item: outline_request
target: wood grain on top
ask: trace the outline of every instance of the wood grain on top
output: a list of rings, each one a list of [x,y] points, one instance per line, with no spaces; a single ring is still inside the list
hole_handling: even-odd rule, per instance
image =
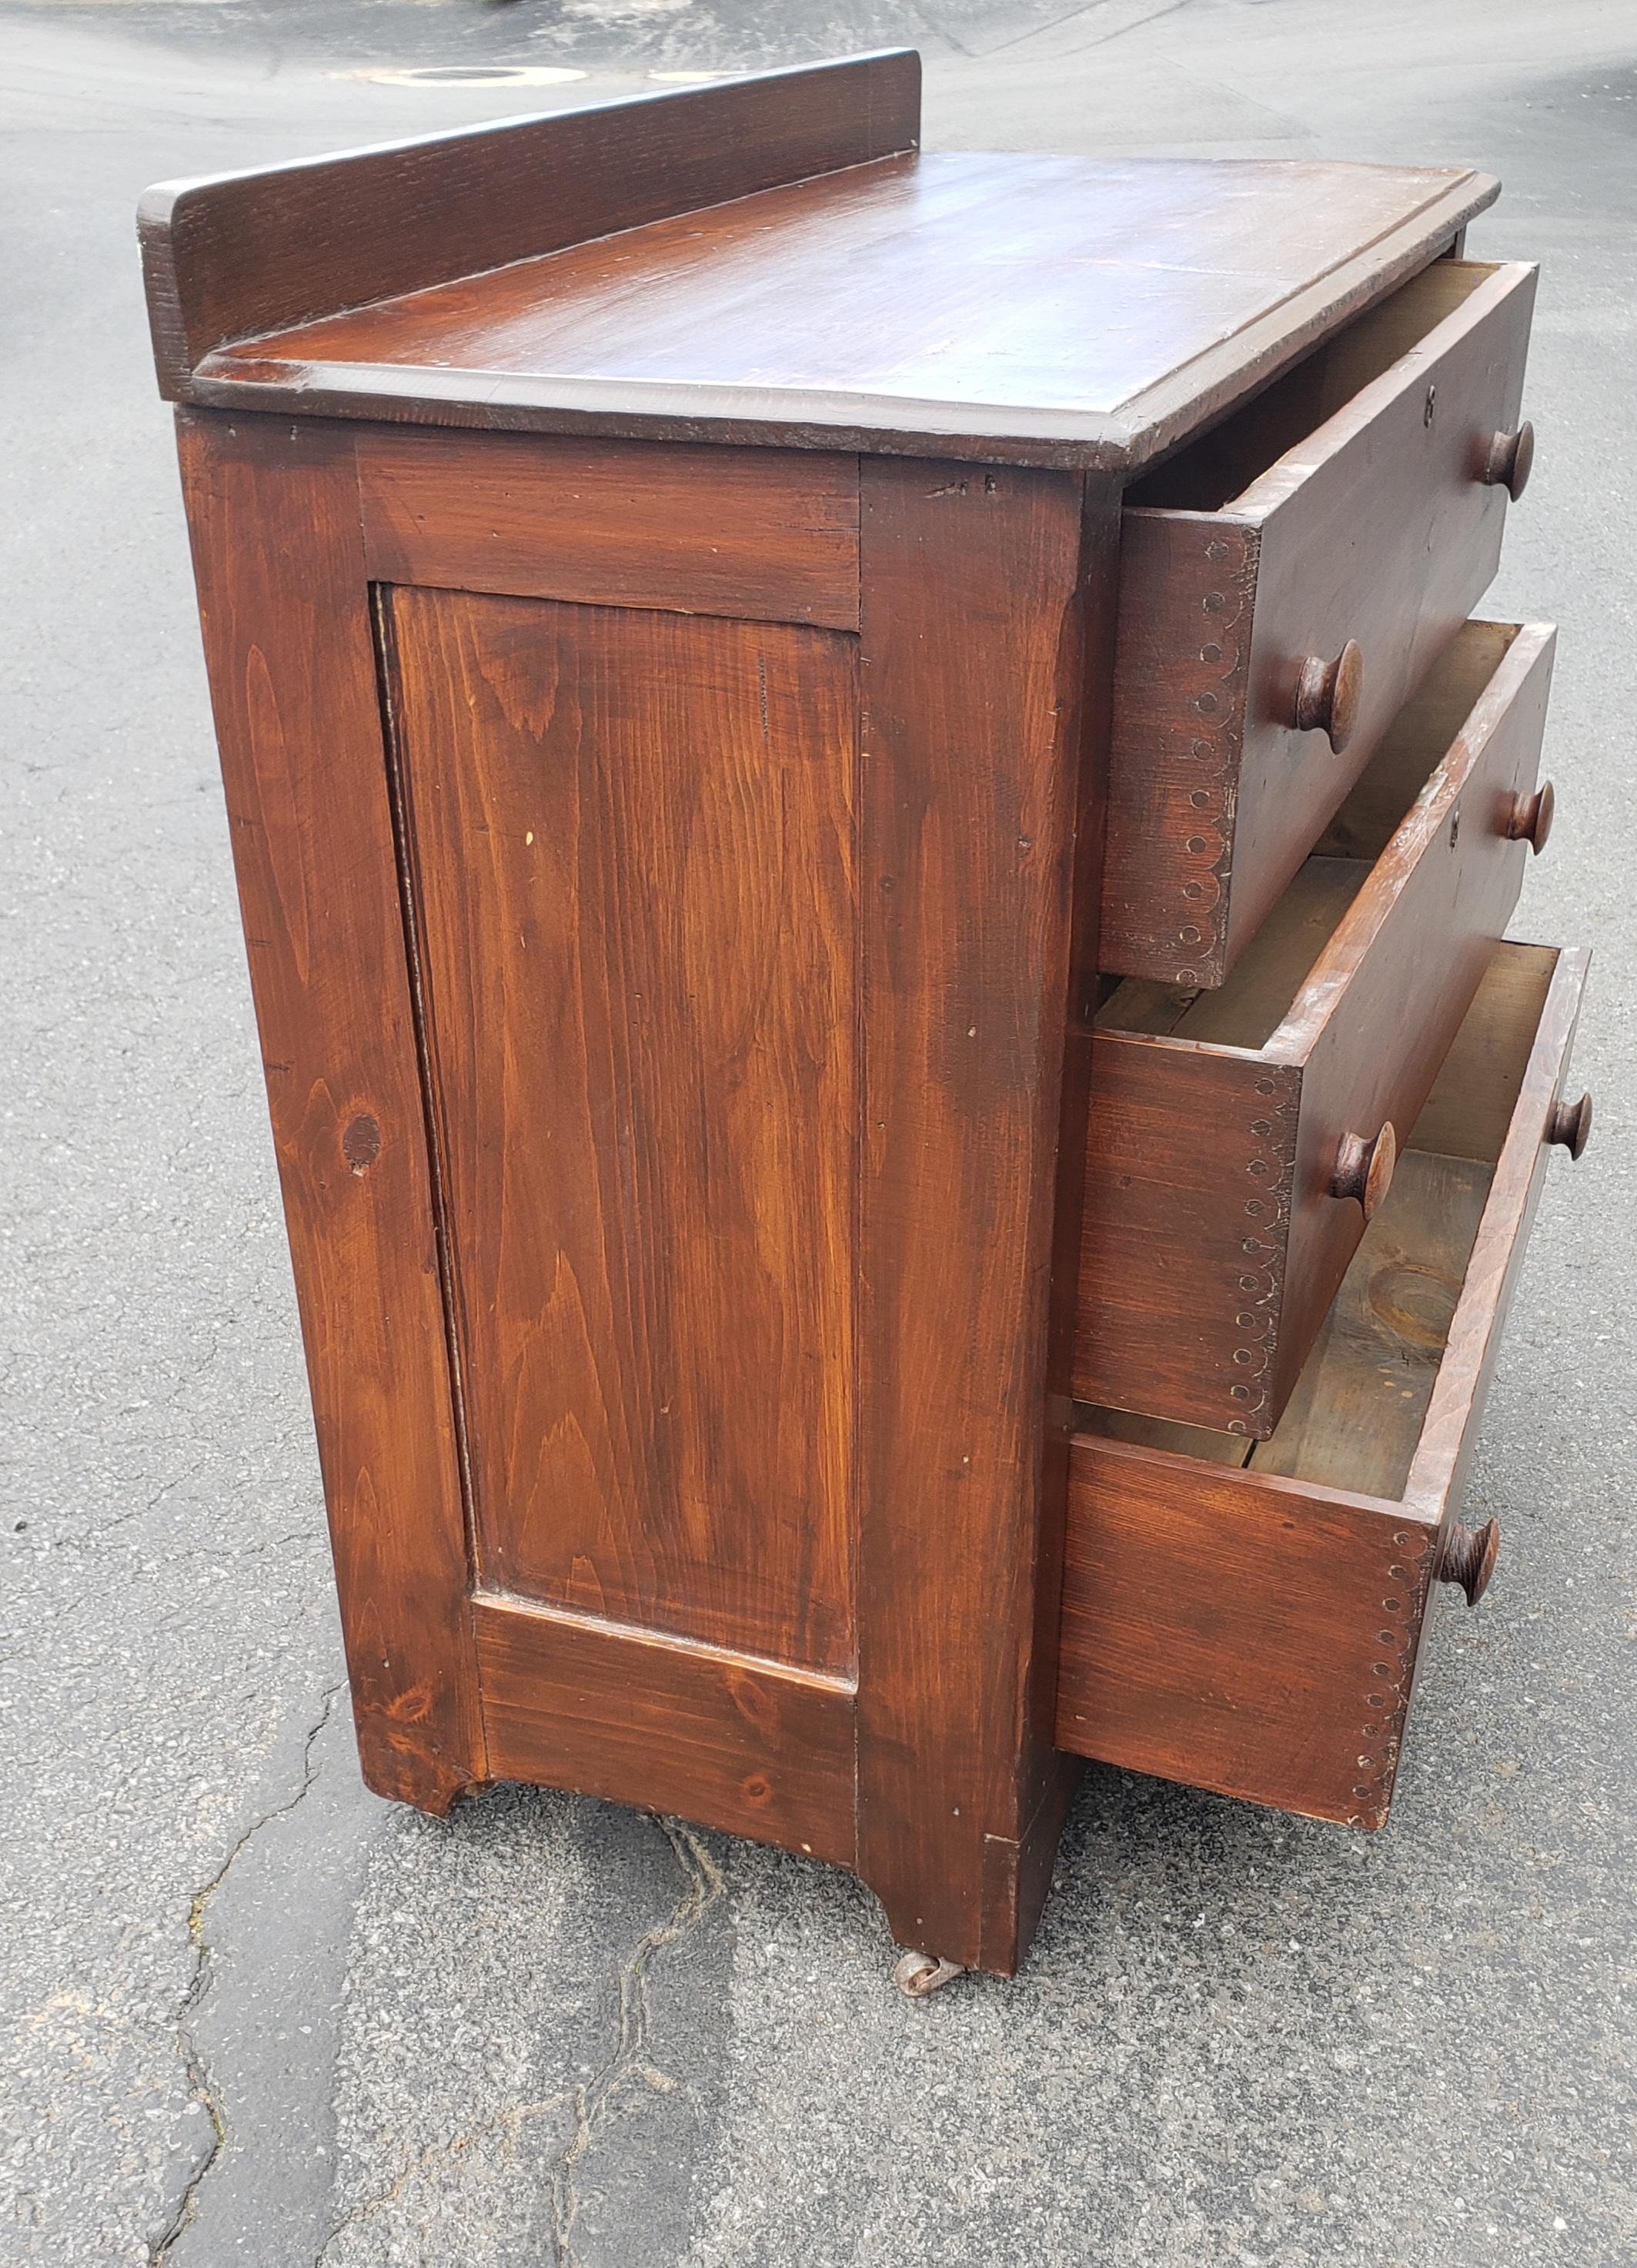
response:
[[[1443,249],[1497,185],[1468,170],[1294,161],[1105,159],[1031,154],[914,153],[913,125],[832,136],[826,154],[772,178],[719,167],[715,188],[671,154],[675,201],[632,199],[601,148],[635,132],[614,108],[491,129],[487,155],[471,136],[400,149],[398,165],[419,164],[417,203],[402,199],[375,153],[331,162],[330,206],[370,226],[375,197],[387,195],[400,225],[377,263],[322,253],[335,266],[334,310],[319,319],[311,277],[275,297],[248,284],[233,344],[231,231],[224,225],[209,263],[209,313],[187,316],[187,263],[165,249],[186,213],[190,244],[207,232],[212,197],[246,204],[254,176],[150,194],[145,232],[166,390],[217,404],[723,441],[796,441],[891,450],[936,437],[941,450],[1102,468],[1141,460],[1187,431]],[[486,164],[510,173],[507,136],[536,136],[539,177],[593,166],[603,188],[571,198],[577,218],[525,245],[471,221],[466,257],[435,211],[440,165],[458,166],[460,189]],[[236,256],[253,277],[289,254],[277,199],[258,192],[259,235],[242,230]],[[723,129],[686,98],[665,114],[667,147]],[[774,82],[747,81],[708,94],[755,106]],[[802,74],[785,74],[779,102],[800,107]],[[409,290],[421,230],[431,239]],[[900,57],[846,68],[878,73]]]

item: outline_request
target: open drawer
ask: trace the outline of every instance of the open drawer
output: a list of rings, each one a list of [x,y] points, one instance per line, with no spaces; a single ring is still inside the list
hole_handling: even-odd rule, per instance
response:
[[[1554,640],[1550,629],[1472,622],[1443,652],[1223,988],[1210,991],[1128,979],[1101,1005],[1090,1040],[1088,1152],[1073,1390],[1078,1399],[1261,1439],[1273,1432],[1358,1241],[1511,915],[1528,851],[1545,840],[1551,792],[1535,789]]]
[[[1589,956],[1510,942],[1498,946],[1384,1202],[1358,1248],[1281,1426],[1265,1445],[1105,1410],[1088,1410],[1072,1443],[1055,1739],[1061,1749],[1132,1769],[1354,1826],[1379,1826],[1390,1801],[1417,1657],[1436,1580],[1458,1582],[1474,1597],[1487,1581],[1497,1540],[1493,1521],[1474,1535],[1457,1522],[1468,1457],[1551,1142],[1579,1153],[1589,1123],[1589,1103],[1564,1104],[1560,1094]]]
[[[1221,983],[1428,667],[1487,587],[1498,562],[1506,498],[1522,491],[1533,443],[1518,416],[1536,271],[1444,260],[1434,264],[1127,492],[1123,532],[1099,966],[1106,971],[1210,987]]]

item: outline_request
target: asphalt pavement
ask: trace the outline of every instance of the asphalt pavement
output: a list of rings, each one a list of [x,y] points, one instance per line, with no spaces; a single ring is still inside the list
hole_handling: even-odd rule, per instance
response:
[[[1516,0],[1104,0],[1100,6],[536,0],[209,0],[0,7],[4,737],[0,1298],[6,1377],[0,1665],[1,2259],[106,2268],[1616,2268],[1637,2252],[1632,2136],[1633,1541],[1637,1200],[1633,1167],[1633,769],[1628,747],[1637,400],[1637,22],[1629,5]],[[1503,1525],[1501,1568],[1480,1610],[1442,1614],[1423,1672],[1391,1827],[1366,1838],[1112,1771],[1087,1775],[1034,1955],[1015,1983],[966,1978],[922,2006],[894,1993],[880,1913],[848,1877],[798,1859],[547,1792],[496,1789],[437,1822],[366,1794],[353,1761],[322,1513],[167,423],[151,382],[131,216],[146,182],[637,90],[670,73],[774,63],[903,38],[926,51],[929,145],[1473,162],[1506,180],[1468,250],[1544,266],[1526,401],[1541,446],[1487,611],[1562,625],[1546,762],[1560,791],[1557,832],[1528,880],[1514,933],[1597,949],[1577,1061],[1599,1116],[1583,1164],[1553,1163],[1475,1463],[1471,1508]]]

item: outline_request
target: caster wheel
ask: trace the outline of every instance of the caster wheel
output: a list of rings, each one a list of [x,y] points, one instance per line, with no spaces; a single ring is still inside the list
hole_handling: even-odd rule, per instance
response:
[[[964,1971],[961,1965],[920,1952],[912,1951],[902,1955],[893,1969],[893,1979],[898,1987],[907,1998],[917,1999],[926,1998]]]

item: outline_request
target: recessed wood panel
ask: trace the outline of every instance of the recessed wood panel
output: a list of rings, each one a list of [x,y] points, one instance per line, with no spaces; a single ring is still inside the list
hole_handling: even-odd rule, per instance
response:
[[[849,1549],[854,1356],[855,642],[829,631],[400,588],[386,608],[388,663],[425,972],[430,1064],[451,1247],[473,1499],[483,1576],[494,1587],[624,1624],[833,1670],[851,1660]]]

